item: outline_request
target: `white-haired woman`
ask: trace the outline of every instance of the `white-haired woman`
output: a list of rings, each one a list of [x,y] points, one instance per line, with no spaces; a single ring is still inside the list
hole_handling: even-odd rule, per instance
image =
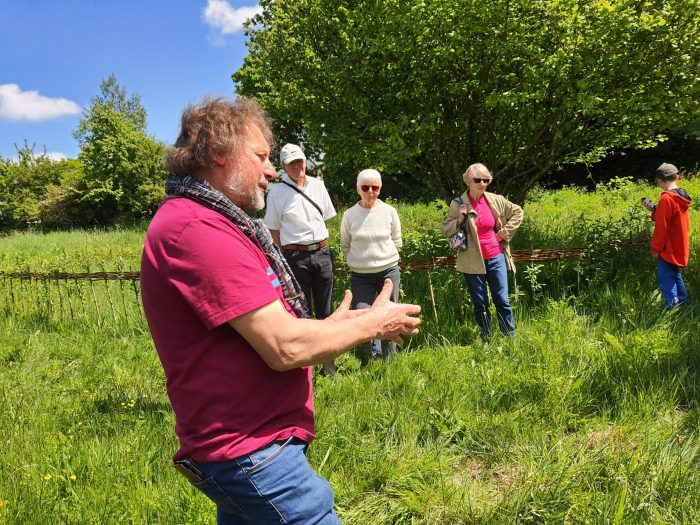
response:
[[[508,295],[508,281],[507,270],[515,271],[509,244],[523,219],[523,209],[500,195],[484,191],[493,180],[490,172],[481,162],[469,166],[463,176],[467,189],[459,198],[452,201],[447,218],[442,225],[442,231],[448,238],[454,235],[463,223],[467,237],[467,249],[457,253],[456,269],[463,273],[474,308],[476,321],[481,330],[483,339],[488,340],[491,333],[491,325],[487,284],[495,305],[500,329],[503,335],[515,337],[515,326],[512,309]]]
[[[364,169],[357,176],[357,191],[361,200],[345,212],[342,218],[340,232],[340,245],[351,273],[352,307],[358,309],[369,308],[382,288],[386,278],[391,279],[393,284],[392,301],[397,302],[400,284],[399,251],[402,245],[401,228],[399,217],[395,209],[378,198],[381,191],[382,183],[380,172],[373,169]],[[371,344],[367,343],[360,346],[357,351],[362,364],[366,365],[371,357]],[[382,356],[388,360],[395,351],[396,344],[390,341],[382,341]]]

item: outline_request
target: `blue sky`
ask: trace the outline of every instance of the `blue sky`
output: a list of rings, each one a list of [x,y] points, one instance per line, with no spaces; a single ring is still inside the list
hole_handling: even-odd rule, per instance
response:
[[[37,153],[45,149],[53,156],[77,157],[78,147],[72,137],[83,109],[98,92],[101,81],[113,73],[129,94],[138,93],[148,113],[148,132],[169,145],[176,138],[179,115],[186,104],[200,100],[205,95],[232,95],[235,90],[230,75],[240,67],[247,52],[241,23],[259,9],[255,0],[0,0],[0,155],[6,158],[16,156],[14,144],[35,143]]]

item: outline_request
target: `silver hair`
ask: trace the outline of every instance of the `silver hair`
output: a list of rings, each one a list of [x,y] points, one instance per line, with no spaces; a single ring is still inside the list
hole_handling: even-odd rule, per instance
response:
[[[368,180],[378,180],[381,187],[382,181],[380,172],[374,169],[366,169],[359,172],[357,179],[357,186],[359,187],[360,185]]]

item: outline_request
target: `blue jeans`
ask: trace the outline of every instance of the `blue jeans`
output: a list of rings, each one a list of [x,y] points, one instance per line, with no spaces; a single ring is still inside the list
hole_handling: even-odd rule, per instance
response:
[[[503,334],[509,337],[515,337],[515,325],[511,306],[508,295],[508,279],[505,255],[502,253],[494,257],[484,261],[486,269],[486,274],[464,274],[468,290],[473,304],[476,321],[482,332],[483,337],[488,340],[491,333],[491,321],[489,309],[489,298],[487,288],[487,283],[495,305],[500,329]]]
[[[217,504],[217,525],[264,525],[297,524],[340,525],[339,520],[333,508],[334,496],[330,484],[310,467],[305,455],[308,444],[293,437],[284,442],[274,442],[250,454],[229,461],[217,463],[202,463],[198,465],[205,478],[202,482],[192,484]]]
[[[688,302],[688,298],[684,282],[681,273],[681,268],[665,261],[659,257],[657,264],[657,281],[661,292],[664,298],[667,309],[673,308],[680,305]]]

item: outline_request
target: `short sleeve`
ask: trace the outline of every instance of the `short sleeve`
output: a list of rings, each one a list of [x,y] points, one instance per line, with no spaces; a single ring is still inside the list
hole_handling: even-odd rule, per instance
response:
[[[335,217],[337,213],[333,205],[328,192],[325,186],[324,182],[319,180],[320,184],[321,183],[323,195],[323,217],[324,221],[330,220],[331,218]]]
[[[280,230],[281,226],[282,210],[280,195],[273,187],[267,195],[266,210],[265,216],[263,222],[270,230]]]
[[[219,220],[207,218],[191,221],[168,250],[168,279],[207,327],[211,329],[272,302],[280,299],[279,282],[263,254],[237,227],[225,219]]]

